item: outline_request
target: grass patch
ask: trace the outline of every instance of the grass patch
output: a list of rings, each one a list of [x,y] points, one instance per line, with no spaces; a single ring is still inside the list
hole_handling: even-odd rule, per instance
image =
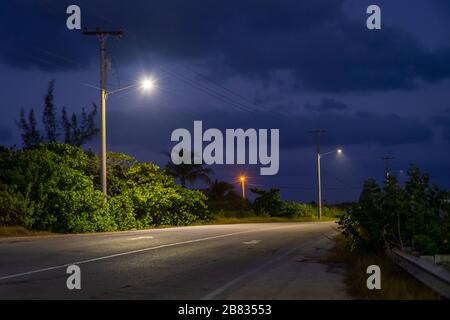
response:
[[[282,222],[311,222],[318,221],[318,219],[310,217],[294,218],[270,217],[260,217],[254,216],[252,217],[216,217],[210,221],[202,224],[230,224],[253,223],[261,223]],[[329,217],[323,217],[321,221],[333,221],[336,219]]]
[[[26,229],[26,228],[18,226],[0,226],[0,237],[17,237],[32,236],[36,236],[51,235],[52,233],[51,232],[39,231],[31,231]]]
[[[346,283],[349,289],[349,294],[357,299],[372,300],[438,300],[443,299],[440,295],[417,280],[390,260],[387,256],[383,255],[379,256],[367,252],[355,251],[351,251],[349,241],[341,234],[335,238],[336,242],[336,246],[331,255],[327,258],[327,262],[333,263],[343,263],[347,265],[348,270],[346,278]],[[367,289],[366,282],[368,275],[365,271],[369,265],[378,265],[381,270],[381,290],[371,290]]]

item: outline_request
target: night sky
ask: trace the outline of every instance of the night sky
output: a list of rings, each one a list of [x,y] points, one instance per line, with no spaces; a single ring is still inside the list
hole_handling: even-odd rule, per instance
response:
[[[21,146],[20,134],[13,121],[18,118],[21,107],[43,109],[43,97],[50,80],[56,79],[55,97],[56,105],[77,112],[99,100],[98,85],[98,40],[66,28],[66,6],[77,3],[82,9],[82,28],[124,29],[123,39],[108,38],[107,48],[111,63],[107,87],[112,90],[133,83],[147,74],[158,80],[158,89],[149,96],[133,89],[108,99],[108,150],[128,153],[140,159],[164,165],[167,160],[161,152],[171,150],[170,133],[177,128],[193,129],[193,120],[202,120],[204,128],[280,128],[280,172],[275,176],[259,176],[259,166],[215,166],[215,177],[232,182],[241,173],[249,175],[249,185],[263,188],[280,187],[284,199],[310,201],[315,199],[315,168],[314,139],[307,131],[318,128],[328,130],[322,141],[322,151],[344,148],[344,156],[331,155],[323,159],[323,199],[329,203],[357,199],[362,182],[369,177],[382,181],[385,169],[381,157],[388,154],[396,157],[391,163],[392,172],[403,182],[408,163],[414,162],[431,175],[432,182],[450,189],[450,0],[419,0],[371,1],[359,0],[269,1],[265,0],[227,1],[218,0],[86,1],[14,0],[0,3],[0,85],[1,95],[0,118],[0,144]],[[382,8],[382,30],[371,31],[366,28],[366,8],[373,3]],[[99,138],[87,146],[98,150]]]

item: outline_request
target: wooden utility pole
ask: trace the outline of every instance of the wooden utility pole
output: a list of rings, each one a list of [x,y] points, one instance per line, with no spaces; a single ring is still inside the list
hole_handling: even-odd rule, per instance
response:
[[[106,45],[105,43],[108,36],[111,35],[121,38],[120,37],[124,36],[122,31],[103,31],[98,29],[94,31],[86,31],[82,32],[86,35],[93,35],[98,36],[99,40],[100,48],[100,77],[101,99],[101,175],[101,186],[106,200],[107,190],[107,167],[106,163],[107,158],[106,151],[106,101],[107,97],[106,86],[107,71],[106,64]]]

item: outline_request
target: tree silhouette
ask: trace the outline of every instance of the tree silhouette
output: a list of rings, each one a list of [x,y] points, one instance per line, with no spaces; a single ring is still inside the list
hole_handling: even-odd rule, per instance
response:
[[[23,108],[21,109],[19,121],[15,121],[21,132],[23,147],[28,148],[34,145],[44,142],[57,142],[58,138],[62,133],[58,132],[62,129],[64,137],[64,142],[73,146],[79,147],[93,138],[99,131],[94,120],[97,114],[97,106],[92,103],[92,109],[88,114],[83,107],[81,115],[73,113],[69,119],[65,106],[62,109],[60,126],[56,118],[57,113],[54,103],[54,94],[55,80],[51,80],[49,84],[44,100],[45,106],[42,117],[45,134],[41,135],[38,129],[34,109],[30,109],[27,117]]]
[[[42,138],[37,128],[37,124],[33,108],[28,112],[28,118],[26,117],[25,112],[23,108],[21,108],[20,117],[19,121],[16,121],[17,126],[21,129],[21,137],[23,142],[23,146],[27,148],[42,142]]]
[[[58,127],[56,117],[56,113],[54,103],[54,96],[53,94],[54,90],[55,80],[51,80],[49,84],[47,93],[45,96],[45,106],[42,119],[44,126],[45,131],[46,141],[51,142],[56,142],[58,137]]]
[[[97,114],[97,106],[93,102],[91,111],[88,115],[83,107],[81,117],[81,123],[79,124],[78,116],[74,112],[71,116],[70,120],[69,120],[65,106],[62,110],[61,124],[63,128],[64,132],[64,142],[71,145],[79,147],[93,138],[99,131],[95,123],[95,117]]]
[[[209,188],[207,191],[207,195],[209,199],[209,200],[216,201],[220,201],[233,200],[239,198],[239,196],[236,192],[233,185],[227,182],[223,181],[218,181],[216,178],[215,180],[209,183]]]
[[[272,187],[269,191],[263,190],[257,188],[253,188],[249,190],[258,196],[254,201],[253,206],[254,204],[254,209],[257,215],[267,214],[271,216],[276,216],[280,214],[283,208],[283,203],[280,196],[280,190]]]
[[[170,159],[167,163],[165,169],[168,174],[175,178],[179,180],[182,186],[186,187],[186,182],[192,183],[198,180],[201,180],[209,184],[210,180],[209,175],[213,173],[213,170],[210,168],[206,168],[201,164],[194,164],[193,161],[194,156],[190,151],[186,151],[190,153],[191,159],[191,164],[182,163],[176,166]],[[179,153],[180,157],[183,157],[184,150],[182,148]],[[171,158],[170,153],[164,152],[169,158]]]

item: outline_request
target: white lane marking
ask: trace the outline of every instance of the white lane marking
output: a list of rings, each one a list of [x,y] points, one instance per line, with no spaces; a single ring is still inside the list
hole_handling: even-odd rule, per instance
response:
[[[148,239],[152,239],[155,237],[151,236],[139,236],[141,237],[137,237],[126,239],[131,241],[134,240]]]
[[[262,231],[268,231],[287,228],[297,227],[300,225],[293,225],[287,226],[274,228],[262,229],[257,229],[238,232],[215,236],[173,243],[152,247],[129,251],[110,255],[101,257],[94,258],[80,261],[68,263],[61,265],[44,268],[26,272],[8,275],[0,277],[0,281],[38,273],[60,269],[65,268],[71,265],[77,265],[104,260],[127,255],[133,254],[175,246],[180,245],[193,243],[210,240],[227,237],[235,235],[255,232]]]
[[[260,240],[250,240],[252,241],[243,242],[243,244],[249,245],[256,244],[262,241]]]

